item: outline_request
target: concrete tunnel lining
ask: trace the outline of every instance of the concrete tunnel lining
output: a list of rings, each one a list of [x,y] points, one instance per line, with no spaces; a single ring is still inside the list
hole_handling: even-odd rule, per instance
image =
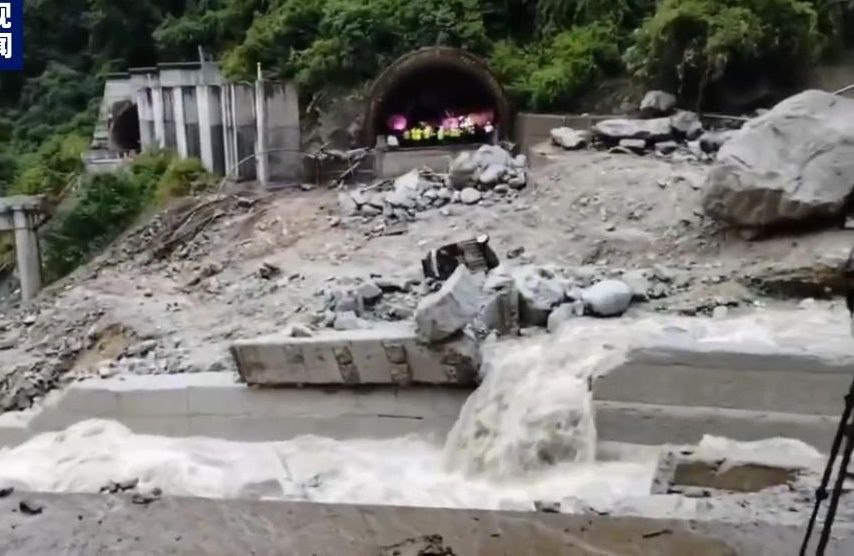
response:
[[[110,128],[110,142],[122,151],[132,151],[139,152],[141,148],[141,138],[140,123],[137,105],[130,102],[122,102],[113,106],[113,117]]]
[[[389,111],[399,99],[398,95],[405,94],[410,91],[413,80],[420,81],[422,85],[437,82],[448,81],[455,77],[461,81],[455,86],[467,96],[472,94],[484,96],[484,103],[495,110],[499,139],[506,139],[510,134],[512,123],[511,106],[500,83],[487,64],[475,55],[460,49],[442,46],[424,48],[411,52],[400,57],[379,75],[370,88],[364,119],[364,132],[363,139],[365,146],[374,147],[377,135],[384,131],[384,119],[389,115]],[[432,78],[437,72],[440,79]]]

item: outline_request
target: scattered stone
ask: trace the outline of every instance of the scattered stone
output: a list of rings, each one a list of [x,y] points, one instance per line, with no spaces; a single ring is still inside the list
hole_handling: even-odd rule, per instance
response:
[[[664,142],[659,142],[654,145],[654,149],[656,153],[663,155],[667,155],[672,153],[676,151],[679,147],[678,143],[674,141],[662,141]]]
[[[480,308],[480,284],[464,265],[459,265],[438,292],[427,295],[419,303],[415,313],[416,329],[420,338],[427,343],[433,343],[449,338],[461,330],[477,315]]]
[[[515,284],[520,296],[520,321],[523,326],[547,326],[548,317],[553,308],[557,306],[564,300],[565,288],[562,282],[555,277],[553,273],[543,268],[530,266],[521,268],[514,273]]]
[[[268,262],[264,262],[260,267],[258,272],[259,277],[266,280],[269,280],[281,274],[281,269],[277,266],[273,264]]]
[[[585,306],[590,313],[596,316],[605,317],[609,317],[622,315],[628,308],[631,302],[633,295],[632,289],[625,283],[621,281],[612,279],[600,282],[584,290],[583,299]]]
[[[694,112],[688,111],[679,111],[670,117],[670,124],[674,131],[685,138],[689,141],[697,140],[704,132],[703,126],[698,115]]]
[[[343,331],[350,330],[354,330],[363,328],[362,321],[353,311],[346,311],[344,312],[340,312],[336,314],[333,326],[335,330]]]
[[[473,158],[479,168],[486,168],[490,166],[497,165],[504,167],[512,166],[513,160],[508,152],[501,147],[496,145],[482,145],[475,153]]]
[[[132,357],[139,357],[144,356],[157,347],[157,340],[145,340],[129,346],[124,352],[125,356]]]
[[[362,314],[364,310],[364,304],[362,298],[354,291],[346,289],[335,291],[332,296],[333,298],[333,310],[337,312],[353,312],[358,315]]]
[[[27,515],[38,515],[43,512],[44,506],[41,504],[31,500],[25,499],[20,501],[19,505],[19,509],[22,514]]]
[[[344,216],[353,216],[359,213],[359,206],[351,195],[350,193],[342,192],[338,194],[339,211]]]
[[[449,180],[451,185],[457,189],[461,189],[473,182],[473,178],[478,166],[471,152],[461,152],[451,164],[449,168]]]
[[[649,271],[642,269],[640,270],[635,270],[624,273],[622,279],[632,290],[634,299],[641,300],[645,300],[649,297],[649,293],[653,287],[647,276]]]
[[[311,337],[314,335],[312,330],[308,326],[299,323],[295,323],[290,325],[288,330],[286,330],[286,335],[292,337]]]
[[[527,167],[527,159],[526,155],[522,154],[517,154],[513,159],[512,166],[518,169],[523,169]]]
[[[854,100],[818,90],[808,90],[782,101],[766,114],[752,120],[722,146],[717,158],[718,162],[708,173],[703,204],[706,213],[720,221],[740,227],[766,227],[796,222],[813,221],[837,222],[851,195],[854,182]]]
[[[482,199],[482,194],[476,189],[469,187],[462,190],[460,198],[461,202],[468,205],[475,204]]]
[[[588,130],[578,130],[567,127],[560,127],[551,130],[550,134],[553,143],[567,150],[576,150],[586,148],[590,143],[592,135]]]
[[[670,118],[657,118],[648,120],[628,119],[612,119],[600,121],[592,127],[596,135],[616,143],[622,139],[642,139],[650,141],[668,140],[672,135],[672,129],[670,125]]]
[[[521,246],[508,250],[506,257],[509,259],[514,259],[519,257],[524,254],[525,250],[524,246]]]
[[[653,90],[647,92],[641,102],[640,107],[641,112],[646,115],[655,116],[670,114],[676,106],[677,102],[676,96],[670,93],[658,90]]]
[[[642,139],[621,139],[618,146],[637,154],[642,154],[646,149],[646,141]]]
[[[374,282],[365,282],[358,287],[357,292],[364,302],[369,303],[375,301],[381,297],[384,291]]]
[[[564,322],[584,315],[584,304],[580,301],[573,301],[560,305],[551,312],[548,318],[547,324],[547,328],[550,333],[556,332]]]
[[[497,183],[501,177],[506,171],[507,167],[498,164],[494,164],[487,167],[480,175],[478,179],[479,183],[486,185],[493,185]]]
[[[560,513],[561,507],[561,503],[558,501],[544,501],[538,500],[534,502],[534,507],[535,511],[542,513]]]
[[[133,504],[142,505],[147,505],[151,503],[160,499],[162,494],[162,490],[156,487],[150,491],[146,492],[141,492],[133,494],[131,500]]]
[[[0,499],[10,496],[14,491],[14,487],[4,487],[0,488]]]

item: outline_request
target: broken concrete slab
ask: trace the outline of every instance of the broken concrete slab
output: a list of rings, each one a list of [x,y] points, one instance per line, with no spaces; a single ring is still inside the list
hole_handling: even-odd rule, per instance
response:
[[[433,384],[438,385],[474,385],[480,362],[478,344],[466,337],[428,347],[419,341],[412,322],[388,323],[380,328],[323,332],[309,338],[296,338],[279,335],[237,341],[230,348],[241,376],[248,384],[264,386],[332,386]],[[314,359],[322,355],[326,365],[314,365],[308,360],[307,353]],[[329,361],[334,361],[338,372],[331,373]]]
[[[481,300],[481,281],[471,274],[465,265],[459,265],[438,292],[428,295],[421,300],[415,312],[416,328],[420,339],[428,343],[442,341],[452,336],[464,328],[478,313]]]

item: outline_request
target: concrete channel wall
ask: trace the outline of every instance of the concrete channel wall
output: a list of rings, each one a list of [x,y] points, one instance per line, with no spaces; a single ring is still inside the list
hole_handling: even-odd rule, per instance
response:
[[[231,556],[239,554],[283,554],[329,556],[379,556],[427,554],[452,554],[463,556],[577,555],[666,556],[775,556],[795,554],[803,533],[801,528],[745,520],[728,523],[716,521],[686,521],[629,517],[414,508],[383,506],[328,505],[308,503],[220,500],[164,497],[148,506],[134,504],[124,495],[17,493],[0,500],[0,552],[6,556],[27,556],[37,554],[203,554],[211,556]],[[847,556],[854,553],[851,525],[837,522],[826,556]],[[33,500],[45,507],[42,514],[34,517],[16,510],[23,500]]]
[[[696,443],[707,433],[739,440],[754,440],[779,436],[799,439],[825,452],[830,447],[854,372],[854,361],[844,353],[748,351],[743,348],[722,345],[711,348],[696,345],[679,347],[665,346],[647,348],[629,353],[626,363],[597,379],[593,389],[598,434],[601,439],[645,444]]]
[[[15,445],[41,432],[60,431],[79,421],[95,418],[114,420],[141,434],[153,434],[178,437],[201,436],[243,441],[287,440],[302,435],[318,435],[342,440],[360,438],[390,438],[415,433],[433,436],[440,442],[454,423],[469,392],[465,390],[422,387],[399,390],[388,388],[327,390],[321,389],[260,389],[237,383],[231,373],[201,373],[186,375],[126,376],[76,382],[62,390],[51,393],[40,406],[24,412],[11,412],[0,415],[0,447]]]

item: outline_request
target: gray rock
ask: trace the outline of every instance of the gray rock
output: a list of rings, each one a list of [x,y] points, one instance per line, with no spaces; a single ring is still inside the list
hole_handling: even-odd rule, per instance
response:
[[[527,167],[527,157],[523,154],[519,154],[513,158],[513,167],[522,169]]]
[[[547,328],[550,333],[556,332],[562,324],[569,320],[583,316],[584,312],[584,304],[580,300],[567,303],[561,304],[550,313],[547,322]]]
[[[664,141],[662,142],[655,143],[654,148],[655,152],[659,154],[665,155],[670,154],[676,151],[679,147],[678,143],[674,141]]]
[[[396,190],[388,193],[386,197],[386,202],[393,207],[406,208],[411,208],[415,207],[417,198],[417,193],[412,191],[400,190]]]
[[[460,201],[465,204],[474,204],[480,201],[482,197],[481,192],[473,188],[469,187],[462,190],[460,194]]]
[[[462,152],[451,163],[449,167],[449,180],[451,185],[457,189],[461,189],[474,182],[474,175],[478,168],[478,165],[472,153],[470,152]]]
[[[631,288],[634,298],[640,300],[646,300],[652,287],[651,281],[648,278],[650,271],[646,269],[642,269],[638,270],[634,270],[624,273],[621,280],[626,283]]]
[[[523,170],[519,170],[507,180],[507,185],[514,189],[523,189],[527,184],[528,178],[527,171]]]
[[[633,295],[632,289],[625,283],[620,280],[611,280],[605,280],[594,285],[584,291],[583,298],[585,306],[592,314],[602,317],[620,316],[629,308]]]
[[[345,192],[338,193],[339,212],[344,216],[352,216],[357,214],[359,209],[357,204],[349,193]]]
[[[589,144],[592,136],[590,132],[586,130],[578,130],[567,127],[561,127],[550,130],[551,139],[553,143],[567,150],[576,150],[586,148]]]
[[[679,135],[684,136],[687,140],[692,141],[698,139],[703,133],[703,127],[699,117],[696,113],[689,111],[679,111],[671,116],[670,121],[671,126]]]
[[[338,290],[333,293],[333,307],[335,312],[353,312],[358,315],[362,313],[364,309],[364,305],[361,296],[359,296],[357,292],[350,290]]]
[[[549,314],[553,308],[559,305],[565,298],[565,285],[551,273],[543,268],[529,266],[518,269],[514,274],[515,286],[519,293],[520,310],[520,321],[523,326],[546,326]]]
[[[362,320],[353,311],[337,312],[333,325],[334,329],[340,331],[353,330],[363,328]]]
[[[481,289],[479,280],[469,272],[465,265],[459,265],[439,291],[428,295],[421,300],[415,312],[416,327],[419,338],[426,342],[431,343],[441,341],[452,336],[461,330],[477,315],[480,308]]]
[[[399,191],[419,192],[421,188],[421,180],[419,171],[415,169],[396,178],[394,184],[394,191],[401,192]]]
[[[653,90],[646,93],[640,104],[640,109],[644,114],[653,115],[665,115],[671,113],[676,106],[677,100],[676,96],[670,93],[658,90]]]
[[[657,118],[648,120],[632,119],[612,119],[600,121],[592,127],[595,134],[612,141],[618,141],[622,139],[643,139],[653,141],[669,139],[672,135],[672,129],[670,125],[670,118]]]
[[[511,166],[513,161],[509,153],[499,146],[495,145],[483,145],[472,155],[477,166],[482,169],[486,168],[490,166],[497,165],[505,168]]]
[[[484,185],[494,185],[499,181],[506,171],[507,167],[496,164],[492,164],[484,169],[481,173],[478,179],[479,182]]]
[[[619,147],[627,149],[635,153],[640,154],[644,153],[646,149],[646,141],[643,139],[621,139],[619,142]]]
[[[750,121],[720,148],[716,164],[707,175],[703,205],[707,214],[720,221],[741,227],[756,228],[805,221],[837,222],[854,188],[854,100],[816,90],[809,90],[784,100],[767,113]]]
[[[370,281],[362,284],[356,289],[363,302],[371,302],[380,298],[384,291],[375,283]]]

